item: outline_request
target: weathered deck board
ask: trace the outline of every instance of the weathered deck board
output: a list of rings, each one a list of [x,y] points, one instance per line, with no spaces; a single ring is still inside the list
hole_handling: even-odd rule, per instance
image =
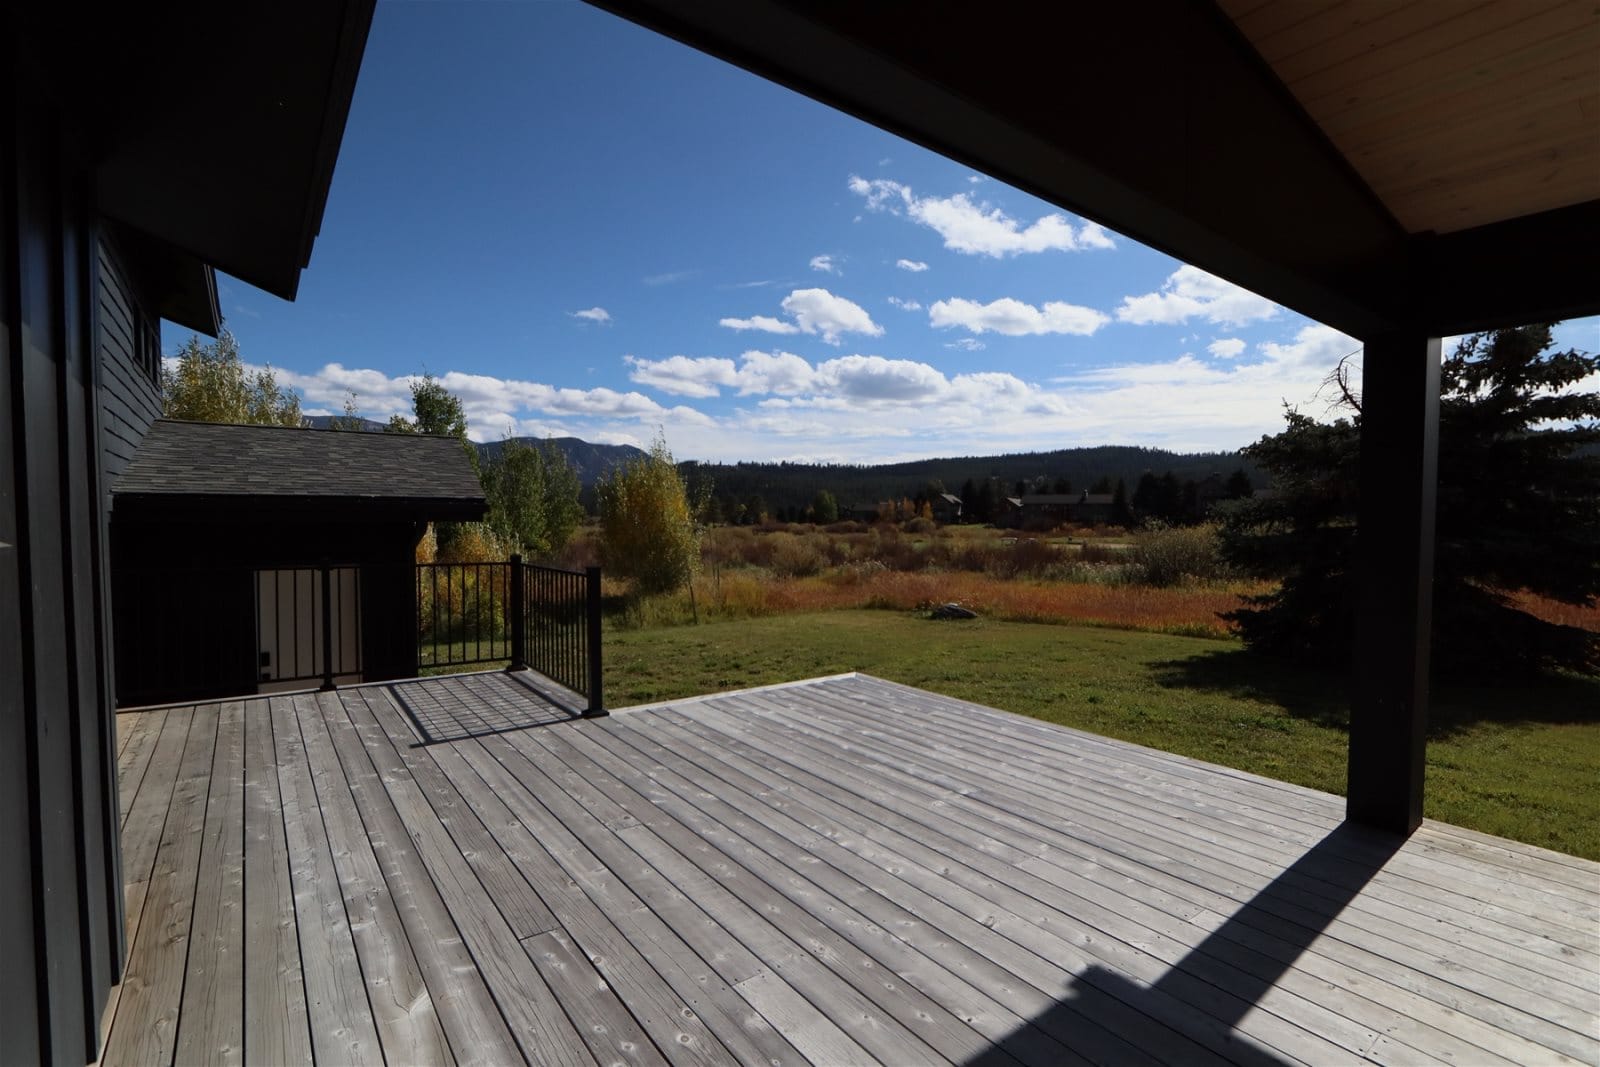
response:
[[[863,677],[841,676],[573,722],[537,693],[537,679],[484,674],[127,714],[118,723],[130,948],[127,979],[115,992],[105,1062],[402,1063],[588,1062],[705,1067],[734,1062],[1045,1064],[1415,1062],[1600,1063],[1600,865],[1431,822],[1403,843],[1341,825],[1339,798]]]

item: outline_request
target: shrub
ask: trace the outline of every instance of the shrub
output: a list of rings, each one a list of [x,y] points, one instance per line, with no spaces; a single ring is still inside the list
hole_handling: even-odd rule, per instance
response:
[[[1131,561],[1140,568],[1142,580],[1147,584],[1160,587],[1174,585],[1190,579],[1212,580],[1223,576],[1225,568],[1218,551],[1217,529],[1213,524],[1188,527],[1157,528],[1139,538],[1130,552]]]

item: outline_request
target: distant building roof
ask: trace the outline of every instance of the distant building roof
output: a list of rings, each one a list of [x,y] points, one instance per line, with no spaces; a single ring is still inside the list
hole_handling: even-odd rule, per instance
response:
[[[962,500],[960,496],[946,492],[938,494],[944,501],[958,507],[962,505]]]
[[[1113,503],[1115,494],[1070,493],[1068,494],[1027,494],[1020,498],[1019,506],[1045,506],[1093,505],[1108,506]]]
[[[486,506],[483,491],[459,441],[447,437],[157,420],[128,466],[111,488],[117,507],[144,502],[222,506],[246,504],[294,509],[365,506],[374,512],[423,512],[435,519],[481,518]]]

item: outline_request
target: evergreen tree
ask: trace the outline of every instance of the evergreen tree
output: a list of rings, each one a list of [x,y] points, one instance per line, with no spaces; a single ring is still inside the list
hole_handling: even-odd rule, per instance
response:
[[[1442,366],[1434,582],[1434,662],[1442,671],[1503,671],[1555,666],[1600,673],[1600,635],[1546,623],[1518,609],[1509,595],[1523,589],[1569,604],[1593,605],[1600,594],[1600,391],[1578,389],[1600,373],[1600,357],[1575,351],[1554,352],[1550,326],[1532,326],[1466,337]],[[1324,424],[1290,409],[1287,430],[1246,448],[1246,454],[1273,475],[1272,497],[1242,500],[1224,509],[1222,552],[1231,563],[1265,576],[1282,577],[1280,588],[1229,615],[1252,647],[1328,664],[1346,664],[1353,646],[1360,402],[1342,372],[1335,373],[1349,416]]]

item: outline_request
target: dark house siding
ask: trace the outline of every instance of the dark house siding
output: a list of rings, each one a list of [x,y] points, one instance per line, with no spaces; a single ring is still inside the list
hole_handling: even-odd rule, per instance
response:
[[[48,84],[21,42],[14,38],[0,42],[0,420],[0,659],[0,956],[0,1051],[7,1062],[84,1062],[96,1055],[100,1009],[121,968],[121,880],[117,865],[114,748],[109,684],[99,391],[97,387],[98,245],[87,160],[75,153],[70,129],[40,85]]]
[[[144,310],[129,281],[110,233],[102,233],[96,248],[99,279],[97,287],[98,343],[101,377],[99,390],[103,484],[108,488],[130,462],[140,442],[161,411],[159,387],[159,333],[155,318]]]

